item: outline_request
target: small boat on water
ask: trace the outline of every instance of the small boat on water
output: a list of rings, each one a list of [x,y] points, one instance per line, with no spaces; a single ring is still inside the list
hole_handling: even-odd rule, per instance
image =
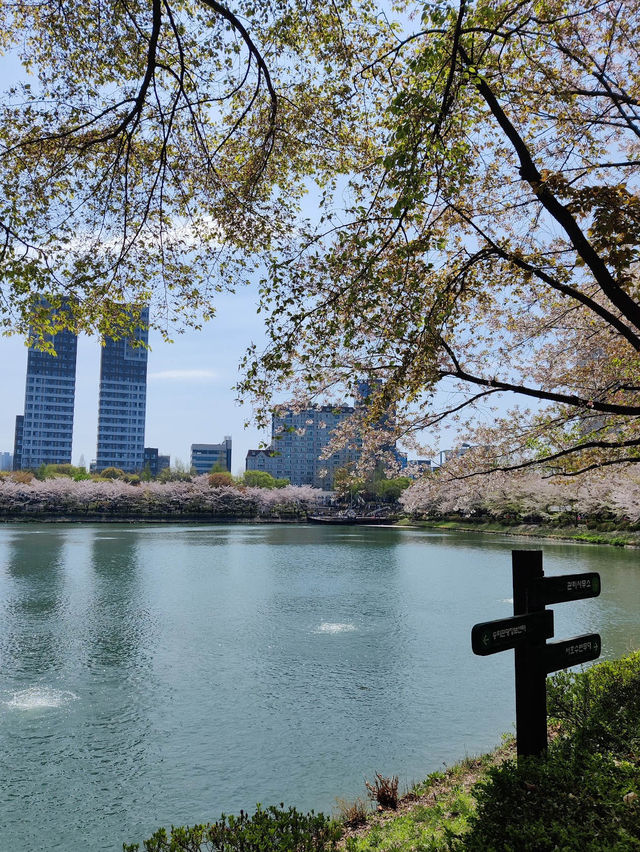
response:
[[[398,516],[377,513],[373,514],[359,514],[352,510],[343,512],[312,515],[308,515],[307,519],[309,523],[331,525],[374,525],[393,524],[398,518]]]

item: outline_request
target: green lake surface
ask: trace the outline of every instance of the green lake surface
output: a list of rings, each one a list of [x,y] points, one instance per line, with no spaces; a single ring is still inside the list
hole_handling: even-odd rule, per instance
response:
[[[469,533],[386,528],[246,525],[1,525],[0,529],[0,852],[121,850],[123,842],[141,841],[159,827],[212,820],[226,813],[276,803],[331,812],[337,799],[365,795],[364,778],[397,773],[405,785],[464,756],[490,750],[514,724],[513,652],[480,658],[471,653],[470,634],[473,623],[511,616],[511,548],[543,548],[546,574],[600,571],[603,594],[597,599],[554,605],[556,639],[594,631],[602,634],[604,658],[640,647],[640,552],[609,547],[525,540]]]

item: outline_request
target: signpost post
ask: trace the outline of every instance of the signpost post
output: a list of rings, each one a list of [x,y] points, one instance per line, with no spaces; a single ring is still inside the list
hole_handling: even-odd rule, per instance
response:
[[[472,649],[475,654],[484,656],[514,648],[515,657],[516,731],[518,757],[542,755],[547,749],[546,676],[553,671],[597,659],[602,648],[599,634],[588,634],[550,643],[545,642],[554,635],[553,611],[546,609],[547,604],[578,600],[598,596],[600,592],[600,575],[594,572],[556,577],[544,577],[541,551],[512,551],[512,569],[514,617],[476,624],[472,629]]]

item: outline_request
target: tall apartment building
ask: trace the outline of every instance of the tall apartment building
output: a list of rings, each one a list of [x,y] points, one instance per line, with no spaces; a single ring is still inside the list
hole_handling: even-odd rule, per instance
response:
[[[264,450],[248,450],[245,469],[266,471],[276,478],[288,478],[292,485],[310,485],[327,490],[332,490],[335,471],[358,461],[360,453],[359,446],[341,449],[326,459],[319,458],[328,443],[335,428],[353,413],[354,409],[349,406],[326,406],[317,406],[297,412],[290,410],[281,410],[272,415],[272,438],[270,447]]]
[[[141,311],[140,324],[135,333],[134,340],[105,338],[101,358],[97,450],[95,465],[97,471],[113,466],[128,472],[141,471],[144,466],[144,444],[146,405],[147,367],[147,353],[149,310],[145,308]],[[132,345],[137,341],[146,345]]]
[[[191,466],[199,474],[206,474],[210,472],[215,465],[231,473],[232,439],[230,436],[225,436],[223,442],[219,444],[191,444],[191,457],[190,460]]]
[[[30,347],[28,351],[25,395],[24,414],[16,417],[13,469],[32,469],[44,464],[71,464],[74,411],[77,349],[77,336],[69,331],[63,331],[51,337],[56,356]]]

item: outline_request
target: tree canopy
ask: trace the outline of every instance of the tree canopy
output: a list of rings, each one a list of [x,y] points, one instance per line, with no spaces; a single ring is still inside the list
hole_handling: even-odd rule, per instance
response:
[[[135,319],[122,306],[151,304],[152,324],[168,335],[186,325],[196,325],[214,313],[216,293],[251,278],[251,265],[261,263],[265,251],[284,239],[305,186],[301,176],[316,174],[321,181],[347,156],[337,138],[347,135],[351,114],[349,85],[341,78],[345,50],[340,20],[357,22],[360,37],[366,37],[369,0],[352,9],[349,0],[337,12],[314,0],[302,8],[293,0],[241,4],[235,11],[214,0],[43,0],[0,1],[0,50],[19,58],[26,72],[5,94],[0,109],[0,296],[2,307],[0,326],[8,331],[47,333],[66,326],[115,336],[135,328]],[[52,314],[47,305],[59,306],[63,299],[71,310]]]
[[[516,467],[541,462],[568,473],[638,460],[640,305],[638,300],[640,84],[638,3],[632,2],[462,2],[458,5],[434,3],[414,7],[420,24],[362,66],[359,74],[385,90],[384,106],[368,136],[377,142],[378,154],[349,179],[349,207],[344,211],[327,210],[323,227],[302,233],[285,258],[275,260],[265,298],[271,304],[272,347],[255,362],[248,387],[262,375],[266,395],[273,377],[300,374],[311,393],[330,381],[350,381],[364,373],[382,379],[369,419],[393,405],[395,434],[404,438],[457,417],[463,438],[476,447],[456,460],[457,471]],[[546,403],[541,411],[517,411],[488,429],[474,426],[473,411],[505,393]]]
[[[215,293],[265,270],[260,296],[271,341],[265,352],[249,351],[240,390],[267,410],[274,392],[288,388],[305,402],[335,386],[343,393],[364,375],[380,379],[364,418],[379,424],[382,412],[392,410],[386,428],[405,440],[457,417],[462,437],[476,447],[461,458],[476,469],[510,468],[541,461],[568,472],[638,460],[640,302],[638,298],[640,87],[639,0],[500,0],[383,4],[370,0],[327,3],[278,0],[227,7],[214,0],[102,0],[26,3],[0,4],[2,47],[19,52],[34,81],[16,85],[0,111],[1,263],[4,328],[25,331],[34,320],[34,297],[71,298],[73,324],[110,333],[132,321],[118,307],[124,303],[153,303],[155,323],[168,333],[176,322],[196,323],[212,313]],[[478,427],[493,400],[503,393],[545,404],[542,410],[515,412],[495,428]],[[310,192],[315,212],[306,219],[299,213],[303,193]]]

